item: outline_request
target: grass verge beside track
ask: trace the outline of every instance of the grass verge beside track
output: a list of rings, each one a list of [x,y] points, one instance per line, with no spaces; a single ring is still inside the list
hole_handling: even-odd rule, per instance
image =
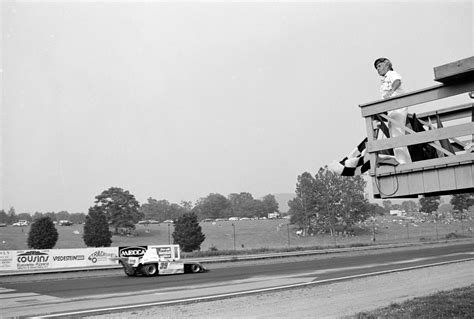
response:
[[[400,303],[394,303],[386,307],[377,309],[369,312],[363,312],[356,314],[355,318],[360,319],[391,318],[474,318],[474,285],[470,286],[456,289],[449,291],[444,291],[424,297],[420,297]]]

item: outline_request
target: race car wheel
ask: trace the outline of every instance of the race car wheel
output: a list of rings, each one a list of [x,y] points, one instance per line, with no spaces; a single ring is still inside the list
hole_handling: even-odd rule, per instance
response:
[[[145,264],[147,265],[142,265],[140,268],[141,273],[146,276],[153,276],[158,274],[158,269],[157,264]]]
[[[202,269],[201,265],[197,264],[193,264],[191,267],[191,271],[194,273],[198,273],[202,271]]]
[[[124,268],[124,271],[127,276],[136,276],[136,269],[132,268]]]

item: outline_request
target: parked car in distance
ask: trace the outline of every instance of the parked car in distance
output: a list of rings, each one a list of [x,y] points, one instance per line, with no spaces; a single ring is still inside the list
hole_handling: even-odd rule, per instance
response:
[[[139,221],[138,224],[145,224],[143,225],[152,224],[159,224],[160,222],[156,220],[141,220],[143,221]]]
[[[57,223],[61,226],[70,226],[74,224],[71,221],[67,220],[61,220]]]
[[[30,223],[26,220],[20,220],[16,222],[11,225],[18,227],[28,226],[29,224]]]
[[[166,220],[164,221],[163,222],[163,223],[167,223],[171,224],[175,222],[172,220]]]
[[[8,225],[5,223],[0,223],[0,227],[5,227]]]

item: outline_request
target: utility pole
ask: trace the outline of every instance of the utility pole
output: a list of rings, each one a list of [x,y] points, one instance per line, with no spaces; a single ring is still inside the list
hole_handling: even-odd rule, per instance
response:
[[[170,223],[168,223],[168,241],[169,239],[168,243],[170,244],[171,240],[170,235]]]
[[[334,245],[335,249],[337,245],[336,236],[336,227],[335,229],[336,223],[335,218],[335,213],[334,208],[331,208],[332,216],[332,223],[333,233]]]
[[[376,242],[374,241],[376,241],[375,232],[375,216],[373,216],[372,219],[372,241]]]
[[[235,225],[236,224],[232,223],[233,231],[233,242],[234,252],[236,249],[236,242],[235,229]]]
[[[288,249],[290,249],[290,235],[289,224],[287,224],[287,228],[288,240]]]

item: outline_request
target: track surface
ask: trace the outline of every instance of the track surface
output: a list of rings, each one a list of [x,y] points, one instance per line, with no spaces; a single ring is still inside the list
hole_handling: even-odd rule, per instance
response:
[[[384,253],[359,256],[342,256],[335,254],[329,258],[313,257],[309,260],[293,261],[289,262],[284,259],[275,259],[263,264],[243,265],[238,263],[219,268],[220,267],[210,264],[206,266],[211,270],[207,273],[190,274],[149,277],[126,277],[121,270],[100,271],[88,276],[72,274],[58,278],[53,275],[29,276],[17,281],[0,279],[0,288],[9,293],[7,298],[0,299],[7,306],[0,313],[7,316],[21,314],[11,299],[22,295],[48,296],[54,298],[48,302],[78,300],[100,300],[102,295],[109,303],[101,302],[100,306],[107,304],[112,307],[111,296],[117,296],[121,293],[127,293],[129,297],[116,304],[122,305],[143,302],[153,302],[149,295],[154,295],[162,299],[167,296],[169,301],[192,290],[197,297],[209,296],[213,291],[227,291],[231,293],[251,289],[248,285],[244,287],[240,284],[253,282],[252,289],[302,282],[312,282],[403,268],[471,258],[474,258],[474,244],[464,244],[436,247],[424,247],[414,250],[397,250]],[[31,297],[21,302],[22,307],[28,307],[29,299],[33,310],[36,298]],[[138,297],[143,291],[148,291],[147,300]],[[88,309],[100,307],[87,302]],[[37,309],[35,314],[45,313],[43,309]],[[58,309],[48,309],[48,312],[54,312]],[[73,308],[79,310],[81,306]],[[266,277],[267,283],[263,286]]]

